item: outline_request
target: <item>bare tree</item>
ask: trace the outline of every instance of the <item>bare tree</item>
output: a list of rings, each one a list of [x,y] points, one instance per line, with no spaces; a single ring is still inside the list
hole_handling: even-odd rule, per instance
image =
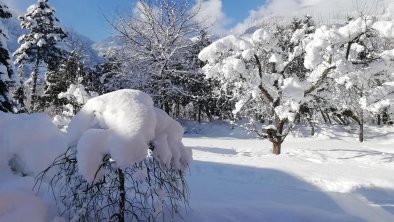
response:
[[[191,4],[186,0],[177,1],[167,0],[141,0],[135,3],[135,10],[127,16],[120,16],[116,23],[110,22],[115,29],[119,32],[126,45],[123,49],[123,57],[132,67],[133,78],[139,79],[140,85],[146,88],[144,91],[148,91],[153,97],[158,105],[165,109],[168,113],[170,107],[169,98],[172,94],[187,94],[180,87],[174,86],[173,77],[184,73],[179,68],[179,63],[184,62],[185,55],[192,47],[196,43],[190,39],[198,35],[202,28],[195,19],[199,9],[191,9]]]

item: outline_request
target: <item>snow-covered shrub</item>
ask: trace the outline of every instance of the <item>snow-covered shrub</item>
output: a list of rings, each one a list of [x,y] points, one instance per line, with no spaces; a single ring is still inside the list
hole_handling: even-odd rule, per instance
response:
[[[66,100],[64,101],[68,104],[64,105],[63,106],[63,110],[61,114],[55,116],[53,121],[55,125],[56,125],[60,128],[62,128],[66,126],[70,123],[71,118],[75,115],[88,100],[98,95],[96,92],[92,91],[93,92],[88,92],[84,86],[82,84],[78,83],[79,84],[70,84],[66,92],[62,92],[58,94],[58,98],[61,99]],[[79,82],[81,82],[83,78],[80,78]]]
[[[191,149],[185,148],[182,143],[183,129],[180,124],[171,118],[163,111],[153,107],[153,100],[146,94],[136,90],[124,89],[90,99],[70,122],[67,133],[69,149],[55,160],[51,166],[38,177],[38,185],[49,169],[55,167],[59,168],[58,173],[50,182],[60,206],[61,215],[73,221],[135,221],[155,221],[158,216],[168,216],[173,217],[179,214],[181,206],[188,202],[188,191],[184,173],[192,159]]]

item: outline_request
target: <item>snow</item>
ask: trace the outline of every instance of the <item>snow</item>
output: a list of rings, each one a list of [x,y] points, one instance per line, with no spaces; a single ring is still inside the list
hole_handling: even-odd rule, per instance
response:
[[[163,111],[159,109],[155,108],[157,120],[155,131],[155,139],[152,141],[155,146],[153,150],[153,156],[159,160],[162,166],[166,166],[168,168],[175,167],[176,169],[180,169],[184,170],[188,167],[192,160],[192,152],[190,148],[185,148],[181,141],[184,131],[183,127],[176,121],[170,117]]]
[[[183,128],[159,109],[152,108],[157,123],[152,128],[154,136],[153,143],[163,145],[155,147],[152,154],[160,158],[162,166],[181,164],[192,159],[173,162],[171,156],[179,155],[191,158],[191,148],[193,152],[193,163],[186,164],[191,167],[187,177],[191,193],[190,202],[191,210],[181,219],[174,221],[275,221],[371,221],[394,221],[394,180],[393,169],[394,153],[392,146],[394,139],[394,129],[388,126],[378,127],[365,126],[366,140],[362,145],[357,140],[357,135],[352,126],[324,125],[316,125],[316,135],[312,137],[308,136],[310,128],[300,125],[288,136],[282,147],[283,153],[279,156],[271,154],[272,144],[266,140],[257,139],[243,130],[223,122],[218,122],[198,124],[190,121],[183,122],[186,134],[183,135]],[[34,183],[32,176],[21,177],[12,173],[2,165],[0,169],[0,221],[32,221],[36,222],[65,221],[56,212],[53,201],[41,193],[37,195],[30,189]],[[137,91],[127,90],[103,97],[96,97],[87,107],[103,108],[92,117],[97,119],[91,122],[84,120],[88,115],[85,108],[84,118],[79,117],[80,122],[73,121],[72,125],[82,127],[95,121],[94,128],[85,129],[79,141],[81,152],[77,155],[85,155],[85,160],[93,162],[81,162],[82,169],[98,160],[109,150],[104,146],[113,134],[115,129],[102,127],[111,115],[104,107],[114,100],[122,101],[122,97],[134,98],[124,103],[143,102],[147,107],[150,102],[147,96]],[[49,118],[41,114],[27,115],[14,115],[0,113],[1,124],[13,122],[23,129],[29,123],[50,122]],[[142,169],[133,173],[134,180],[144,180],[147,174],[146,170]],[[170,147],[163,149],[166,144],[183,150],[187,155],[176,152]],[[4,134],[2,130],[0,147],[4,149]],[[276,127],[274,125],[262,126],[267,129]],[[183,136],[184,150],[179,140]],[[97,116],[103,115],[105,109],[106,118]],[[23,136],[30,135],[33,130]],[[52,126],[46,125],[55,131]],[[126,125],[131,123],[120,123]]]
[[[373,24],[372,28],[376,30],[384,37],[389,38],[393,38],[394,36],[394,25],[392,21],[378,21]]]
[[[36,222],[41,222],[45,221],[48,208],[44,202],[40,198],[36,197],[30,192],[26,191],[10,190],[0,190],[0,221],[5,222],[23,221]]]
[[[46,43],[45,39],[41,39],[37,42],[37,46],[40,47],[41,47],[46,44]]]
[[[86,91],[84,86],[80,84],[70,84],[70,85],[66,92],[59,93],[58,97],[59,99],[66,98],[69,100],[74,100],[79,104],[85,104],[90,98],[94,97]]]
[[[109,154],[119,168],[124,169],[142,161],[148,155],[149,143],[152,142],[155,146],[153,150],[153,156],[157,158],[162,165],[171,168],[185,170],[189,165],[192,159],[192,155],[191,150],[183,146],[182,141],[183,129],[180,124],[171,118],[163,111],[153,107],[153,102],[149,95],[137,90],[125,89],[106,94],[90,99],[71,121],[67,129],[68,142],[69,146],[76,146],[77,154],[77,160],[79,163],[79,173],[85,177],[88,181],[93,181],[105,155]]]
[[[156,124],[156,117],[153,108],[153,102],[147,94],[134,90],[121,90],[110,93],[89,100],[75,117],[71,121],[68,127],[68,137],[69,145],[77,145],[78,155],[78,162],[100,163],[103,156],[91,156],[88,151],[95,148],[90,143],[99,144],[106,151],[98,149],[98,152],[108,153],[115,160],[118,167],[123,169],[135,163],[142,161],[147,155],[149,142],[154,138],[154,127]],[[88,169],[80,169],[80,171],[87,179],[93,179],[98,166],[87,164]],[[104,129],[99,131],[96,129]],[[92,135],[99,135],[95,137]],[[84,154],[80,153],[87,152]],[[101,135],[106,134],[106,136]]]
[[[59,156],[66,148],[65,135],[56,126],[52,124],[52,120],[45,114],[19,114],[19,115],[0,112],[0,129],[7,129],[0,132],[0,168],[9,168],[8,163],[13,159],[14,167],[21,173],[35,175],[49,166],[57,156]]]
[[[255,52],[253,49],[248,49],[242,52],[242,56],[245,60],[249,60],[254,56]]]
[[[256,42],[267,42],[272,38],[270,34],[266,31],[263,29],[259,29],[255,31],[252,36],[252,40]]]
[[[304,87],[296,78],[290,77],[292,78],[286,78],[283,83],[282,88],[283,97],[291,98],[292,99],[299,102],[300,101],[304,98]]]
[[[296,116],[298,112],[300,105],[300,103],[290,99],[291,100],[287,100],[280,105],[274,108],[275,112],[281,120],[285,119],[287,118],[290,122],[294,122]]]
[[[232,131],[230,126],[221,125],[223,134],[214,133],[206,126],[199,134],[187,135],[183,140],[186,146],[192,147],[194,161],[191,167],[188,180],[191,192],[190,200],[192,211],[187,217],[186,221],[328,221],[371,221],[394,221],[394,205],[394,180],[393,169],[394,153],[391,147],[394,141],[393,128],[387,127],[366,127],[366,136],[369,140],[361,144],[357,140],[357,134],[349,127],[322,125],[317,126],[317,135],[308,138],[309,129],[305,127],[298,127],[293,134],[289,135],[283,146],[283,154],[276,156],[271,154],[272,144],[266,140],[252,139],[241,134],[234,129],[233,133],[230,137],[228,131]]]

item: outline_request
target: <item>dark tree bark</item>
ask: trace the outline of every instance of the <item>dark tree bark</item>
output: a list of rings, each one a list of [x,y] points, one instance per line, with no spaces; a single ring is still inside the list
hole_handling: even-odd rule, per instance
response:
[[[364,127],[363,126],[365,125],[361,124],[359,126],[359,141],[362,142],[364,141]]]
[[[198,109],[198,123],[201,123],[202,107],[202,106],[199,102]]]
[[[282,142],[273,142],[273,154],[277,155],[281,154],[281,146]]]
[[[120,194],[118,220],[120,222],[125,222],[125,210],[126,196],[125,183],[125,179],[124,174],[122,170],[118,169],[117,171],[119,182],[119,190]]]
[[[359,141],[362,142],[364,141],[364,124],[363,111],[360,112],[359,125]]]
[[[281,154],[281,146],[284,140],[284,136],[282,135],[285,124],[287,121],[287,119],[282,119],[284,120],[277,120],[276,129],[267,129],[267,132],[268,138],[273,145],[273,154],[277,155]]]
[[[37,99],[37,83],[39,68],[39,62],[40,64],[39,56],[37,56],[35,65],[34,70],[32,76],[32,80],[31,95],[30,108],[30,112],[32,112],[34,111],[35,103]],[[38,55],[39,51],[39,49],[37,53]]]

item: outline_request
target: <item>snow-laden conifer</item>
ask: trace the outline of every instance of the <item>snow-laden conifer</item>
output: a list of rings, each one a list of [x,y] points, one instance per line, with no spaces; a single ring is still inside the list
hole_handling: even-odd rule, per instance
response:
[[[30,111],[34,110],[38,99],[37,92],[37,81],[41,70],[52,71],[57,69],[60,61],[64,57],[65,51],[58,45],[67,35],[59,23],[59,21],[55,16],[55,10],[48,4],[48,0],[39,0],[36,4],[31,5],[27,10],[27,14],[20,17],[21,27],[28,30],[27,34],[21,36],[18,40],[21,44],[19,48],[14,52],[15,62],[21,68],[25,65],[30,64],[33,68],[33,70],[28,81],[31,87],[30,98]]]

